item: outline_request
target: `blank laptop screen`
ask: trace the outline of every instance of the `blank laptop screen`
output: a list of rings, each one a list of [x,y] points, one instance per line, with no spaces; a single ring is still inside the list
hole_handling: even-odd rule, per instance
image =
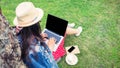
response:
[[[64,36],[65,32],[66,32],[66,28],[68,23],[69,22],[65,20],[54,16],[49,14],[48,14],[46,26],[47,29],[58,34],[62,36]]]

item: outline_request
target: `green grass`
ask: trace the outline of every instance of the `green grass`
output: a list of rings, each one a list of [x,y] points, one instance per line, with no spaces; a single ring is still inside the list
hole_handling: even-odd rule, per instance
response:
[[[65,47],[71,45],[78,45],[81,52],[81,53],[77,55],[77,56],[79,60],[78,64],[74,66],[70,66],[66,64],[65,59],[65,55],[62,59],[58,64],[60,68],[120,68],[120,0],[10,0],[2,0],[0,4],[2,8],[4,14],[12,26],[12,22],[15,16],[15,9],[17,5],[21,2],[26,1],[32,1],[36,7],[39,7],[43,9],[45,13],[41,23],[42,29],[44,29],[47,15],[49,13],[57,16],[64,19],[68,20],[70,24],[71,23],[73,22],[76,24],[75,28],[79,27],[77,26],[81,26],[83,27],[83,31],[79,37],[71,36],[67,36],[65,42]]]

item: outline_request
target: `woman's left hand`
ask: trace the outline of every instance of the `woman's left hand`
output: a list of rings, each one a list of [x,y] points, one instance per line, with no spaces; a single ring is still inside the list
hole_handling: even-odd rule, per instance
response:
[[[49,36],[45,33],[41,33],[41,35],[44,41],[46,41],[47,39],[45,38]]]

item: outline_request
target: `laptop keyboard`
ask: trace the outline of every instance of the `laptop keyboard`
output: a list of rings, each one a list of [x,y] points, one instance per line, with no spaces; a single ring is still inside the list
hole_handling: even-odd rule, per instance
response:
[[[45,30],[44,33],[46,33],[48,36],[48,38],[54,37],[56,40],[56,44],[60,41],[61,37],[51,32],[52,31]]]

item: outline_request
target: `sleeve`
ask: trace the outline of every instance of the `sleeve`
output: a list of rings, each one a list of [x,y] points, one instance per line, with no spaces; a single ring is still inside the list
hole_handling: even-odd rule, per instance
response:
[[[29,57],[31,61],[29,62],[28,63],[28,68],[44,68],[46,67],[36,61],[33,55],[31,54],[30,53]]]

